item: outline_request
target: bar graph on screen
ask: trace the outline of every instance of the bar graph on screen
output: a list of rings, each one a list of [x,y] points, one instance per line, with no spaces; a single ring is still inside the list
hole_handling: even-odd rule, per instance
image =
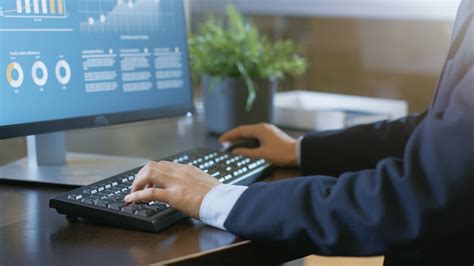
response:
[[[3,17],[8,18],[46,19],[63,19],[67,18],[66,4],[66,0],[12,0],[8,1],[3,1],[4,3],[2,8],[3,10]]]

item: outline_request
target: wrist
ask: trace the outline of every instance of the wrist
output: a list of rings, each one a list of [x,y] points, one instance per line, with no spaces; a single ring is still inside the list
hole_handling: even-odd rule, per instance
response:
[[[192,218],[200,219],[200,211],[202,207],[204,201],[208,194],[215,188],[220,185],[223,185],[220,183],[214,183],[206,187],[199,193],[196,203],[197,201],[198,205],[197,208],[193,208],[194,211],[192,216],[194,217]]]
[[[298,145],[298,141],[296,140],[292,140],[288,145],[288,150],[287,152],[288,156],[286,164],[288,166],[297,166],[298,164],[298,159],[297,152],[299,148]]]

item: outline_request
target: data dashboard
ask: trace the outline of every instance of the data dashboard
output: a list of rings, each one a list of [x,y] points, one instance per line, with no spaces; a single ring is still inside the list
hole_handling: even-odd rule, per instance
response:
[[[183,105],[192,101],[188,65],[187,42],[183,2],[175,0],[0,0],[0,126],[109,114]]]

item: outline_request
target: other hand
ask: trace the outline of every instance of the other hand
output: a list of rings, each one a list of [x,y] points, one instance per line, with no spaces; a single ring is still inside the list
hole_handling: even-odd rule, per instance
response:
[[[161,161],[162,162],[150,162],[138,173],[132,185],[131,194],[124,198],[126,202],[144,202],[157,201],[166,203],[181,211],[187,215],[194,218],[199,219],[199,213],[201,204],[204,198],[212,188],[220,184],[219,181],[194,166]]]
[[[257,158],[263,158],[278,166],[297,166],[296,150],[297,140],[291,137],[273,125],[261,123],[263,124],[249,125],[238,127],[222,135],[219,140],[221,143],[232,142],[244,138],[248,139],[251,138],[256,139],[260,142],[260,147],[253,149],[247,149],[243,148],[235,149],[233,153],[245,156]]]

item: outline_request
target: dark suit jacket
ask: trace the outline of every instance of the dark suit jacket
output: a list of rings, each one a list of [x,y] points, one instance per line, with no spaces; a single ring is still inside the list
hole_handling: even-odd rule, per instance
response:
[[[474,0],[462,2],[455,25],[454,36],[448,58],[431,107],[424,114],[411,116],[401,120],[361,126],[342,131],[309,134],[302,140],[302,169],[305,175],[316,175],[269,183],[259,183],[251,186],[238,200],[224,226],[231,232],[248,239],[282,245],[296,257],[311,254],[354,256],[386,255],[386,264],[405,264],[409,263],[454,265],[453,261],[474,265],[474,55]]]

